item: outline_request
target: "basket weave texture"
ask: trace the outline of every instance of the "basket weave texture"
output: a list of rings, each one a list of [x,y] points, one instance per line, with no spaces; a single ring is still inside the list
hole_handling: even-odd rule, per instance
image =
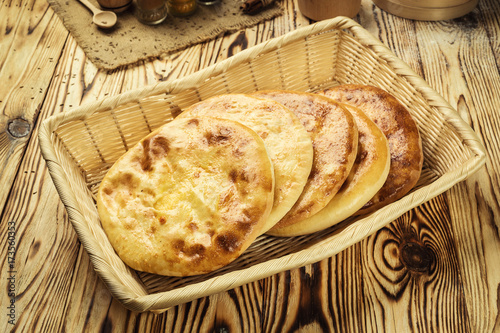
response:
[[[66,208],[71,222],[90,258],[96,271],[116,299],[131,310],[162,312],[170,307],[233,288],[281,272],[316,262],[332,256],[380,229],[409,210],[440,194],[478,170],[485,163],[485,151],[477,136],[450,105],[421,78],[379,41],[351,19],[339,17],[313,24],[245,50],[226,60],[179,80],[164,82],[81,106],[74,110],[53,116],[42,122],[39,133],[41,150],[60,197]],[[424,165],[421,177],[416,187],[402,199],[381,209],[370,215],[349,219],[320,233],[290,238],[279,238],[266,235],[260,236],[242,256],[228,266],[209,274],[184,278],[159,276],[132,270],[123,263],[111,246],[101,226],[94,200],[100,181],[115,160],[151,131],[171,120],[189,105],[215,95],[229,93],[246,93],[267,89],[282,89],[312,92],[345,83],[367,84],[377,86],[391,93],[408,108],[419,126],[424,150]]]

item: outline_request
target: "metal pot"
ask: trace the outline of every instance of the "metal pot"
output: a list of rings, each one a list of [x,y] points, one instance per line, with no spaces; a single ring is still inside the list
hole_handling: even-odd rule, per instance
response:
[[[467,14],[475,8],[479,0],[372,0],[376,5],[382,9],[394,15],[410,19],[429,21],[446,20],[460,17]]]

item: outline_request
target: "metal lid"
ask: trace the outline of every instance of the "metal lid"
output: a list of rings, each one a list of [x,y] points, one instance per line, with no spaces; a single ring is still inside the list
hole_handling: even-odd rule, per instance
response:
[[[470,12],[476,7],[478,0],[396,0],[373,0],[374,3],[383,10],[400,17],[411,19],[427,21],[447,20],[463,16]]]

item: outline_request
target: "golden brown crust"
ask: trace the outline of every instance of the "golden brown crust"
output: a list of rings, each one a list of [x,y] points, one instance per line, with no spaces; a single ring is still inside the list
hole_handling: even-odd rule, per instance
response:
[[[340,189],[325,208],[308,218],[299,222],[273,231],[274,235],[285,236],[295,236],[307,234],[322,230],[340,222],[352,215],[356,212],[378,192],[385,182],[389,173],[390,163],[390,156],[388,143],[386,137],[378,127],[360,109],[347,105],[343,105],[353,116],[356,122],[358,130],[358,147],[356,159],[347,178]]]
[[[388,139],[391,156],[391,165],[387,181],[380,190],[357,214],[365,214],[371,212],[395,201],[403,196],[414,187],[420,177],[423,161],[423,156],[420,136],[417,125],[409,112],[397,99],[387,92],[379,88],[371,86],[348,84],[350,85],[342,85],[320,92],[325,95],[339,102],[351,105],[359,108],[373,120],[382,131]]]
[[[179,117],[210,115],[237,121],[251,128],[261,136],[265,144],[274,167],[275,177],[275,193],[273,209],[263,230],[266,231],[275,225],[289,210],[299,198],[308,179],[313,159],[313,149],[311,139],[297,117],[287,108],[275,101],[244,94],[226,94],[212,97],[195,104],[184,111]]]
[[[348,175],[356,157],[358,140],[358,133],[356,124],[351,114],[337,103],[323,96],[308,93],[289,91],[274,90],[257,92],[257,96],[269,98],[281,103],[295,113],[311,136],[314,150],[313,165],[309,178],[303,192],[291,210],[267,233],[272,234],[281,228],[301,221],[315,214],[326,206],[335,195]]]
[[[274,176],[271,162],[262,139],[252,130],[234,121],[206,117],[177,119],[160,128],[142,140],[119,159],[108,172],[102,181],[98,192],[97,203],[102,225],[113,247],[125,263],[137,270],[164,275],[182,276],[206,273],[228,264],[240,255],[261,232],[272,206],[274,187]]]

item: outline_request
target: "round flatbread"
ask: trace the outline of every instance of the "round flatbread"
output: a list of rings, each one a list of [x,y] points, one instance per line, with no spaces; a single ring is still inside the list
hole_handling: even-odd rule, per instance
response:
[[[102,225],[112,245],[122,260],[133,269],[162,275],[183,276],[207,273],[226,265],[238,257],[260,235],[272,207],[274,191],[274,175],[272,165],[263,141],[255,132],[240,123],[228,120],[205,117],[176,119],[150,134],[117,160],[107,173],[100,185],[97,197],[97,205]]]
[[[179,117],[190,117],[207,115],[235,120],[249,127],[259,134],[264,141],[274,167],[275,177],[275,192],[273,208],[264,228],[264,232],[272,227],[290,210],[301,194],[310,174],[313,157],[313,151],[311,139],[297,117],[289,110],[281,104],[271,100],[243,94],[227,94],[213,97],[193,105],[185,110]]]
[[[394,96],[379,88],[371,86],[349,84],[337,86],[321,92],[323,94],[339,102],[351,105],[359,108],[377,124],[387,138],[391,156],[391,164],[388,177],[384,185],[371,200],[364,205],[356,214],[367,214],[401,198],[415,186],[420,176],[423,163],[423,155],[420,135],[416,123],[409,112]]]
[[[311,217],[325,207],[336,194],[349,174],[356,157],[358,141],[358,133],[356,124],[352,115],[338,103],[319,95],[300,92],[275,90],[256,92],[258,96],[272,99],[284,105],[297,115],[311,137],[313,144],[314,153],[313,166],[304,190],[295,204],[290,210],[268,233],[272,235],[287,236],[279,230]]]
[[[359,109],[348,105],[343,105],[353,116],[356,122],[358,130],[358,147],[356,159],[347,178],[340,189],[328,204],[328,205],[317,213],[306,219],[297,223],[276,230],[276,233],[285,236],[295,236],[307,234],[322,230],[336,224],[353,215],[380,190],[387,178],[390,166],[390,156],[388,142],[385,136],[375,123]]]

